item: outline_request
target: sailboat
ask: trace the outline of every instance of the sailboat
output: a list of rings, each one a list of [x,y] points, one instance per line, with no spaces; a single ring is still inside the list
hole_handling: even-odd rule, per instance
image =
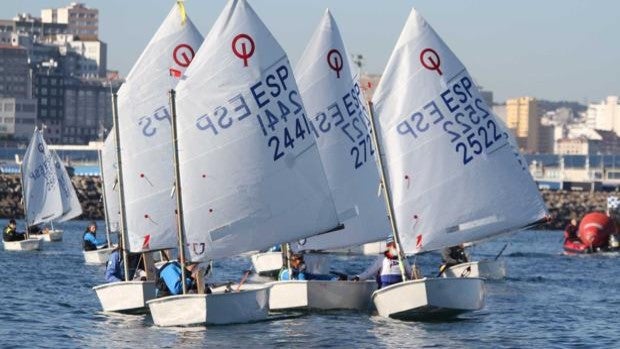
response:
[[[220,15],[185,74],[189,77],[178,85],[178,102],[171,93],[171,107],[173,118],[173,137],[176,150],[179,239],[181,263],[202,263],[272,246],[276,244],[330,231],[340,225],[321,162],[315,139],[309,135],[310,129],[289,61],[284,51],[247,2],[243,0],[230,0]],[[160,298],[148,302],[154,323],[159,326],[173,326],[241,323],[266,319],[268,312],[268,284],[248,288],[242,287],[228,293],[221,289],[214,289],[212,294],[184,294]],[[178,120],[175,104],[178,103]]]
[[[175,235],[175,215],[176,199],[172,191],[174,182],[173,161],[170,133],[171,116],[167,106],[167,89],[175,86],[181,79],[185,70],[193,58],[193,54],[204,39],[186,14],[183,2],[178,2],[173,7],[133,67],[114,101],[115,134],[117,151],[121,237],[126,280],[99,285],[94,288],[104,311],[127,312],[140,312],[148,310],[146,302],[155,297],[155,271],[150,252],[175,247],[177,243]],[[127,256],[129,252],[142,254],[147,280],[133,280],[129,273]]]
[[[508,138],[502,134],[495,117],[485,103],[464,66],[424,19],[413,9],[398,40],[370,105],[371,119],[375,136],[384,191],[393,232],[400,258],[410,255],[479,240],[532,225],[544,219],[548,212],[531,177],[515,157]],[[422,278],[394,284],[376,291],[372,298],[380,316],[401,319],[413,319],[431,314],[448,316],[482,308],[484,303],[483,279],[479,278]]]
[[[63,236],[63,230],[58,229],[54,229],[53,224],[55,220],[58,224],[74,218],[82,214],[82,208],[73,185],[64,165],[62,161],[54,150],[51,150],[55,169],[59,184],[63,212],[61,216],[50,221],[51,227],[49,231],[39,235],[40,238],[44,241],[61,241]]]
[[[60,217],[63,211],[59,184],[54,163],[54,157],[48,148],[46,143],[40,131],[36,127],[21,164],[22,194],[26,223],[26,227],[33,226]],[[21,241],[3,242],[5,250],[38,250],[40,245],[40,240],[29,236],[28,227],[26,233],[26,239]]]
[[[104,206],[104,210],[107,247],[89,251],[83,251],[85,263],[90,264],[105,264],[108,260],[109,255],[116,248],[111,244],[110,233],[119,231],[119,227],[120,213],[118,196],[117,165],[115,149],[116,149],[114,132],[111,132],[104,141],[102,147],[98,152],[99,163],[102,187],[102,197]]]
[[[302,98],[311,123],[312,134],[316,138],[321,158],[340,221],[346,226],[343,230],[304,239],[290,244],[294,251],[324,251],[358,245],[385,239],[390,230],[384,199],[377,192],[380,179],[374,156],[369,120],[365,108],[364,97],[360,86],[358,73],[353,68],[336,22],[327,9],[295,69]],[[292,280],[273,282],[270,294],[270,310],[299,309],[310,309],[327,310],[338,309],[369,310],[370,297],[377,287],[375,280],[357,282],[351,281]]]

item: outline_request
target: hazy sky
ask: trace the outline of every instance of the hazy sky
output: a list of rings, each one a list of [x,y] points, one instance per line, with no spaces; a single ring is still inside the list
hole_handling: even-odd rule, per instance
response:
[[[572,100],[583,102],[602,99],[605,95],[620,95],[620,0],[416,0],[250,0],[251,4],[287,52],[292,63],[296,63],[325,9],[329,7],[337,20],[350,53],[362,53],[365,58],[364,71],[381,74],[412,6],[416,7],[463,62],[478,83],[494,92],[496,102],[507,98],[525,95],[554,100]],[[108,44],[108,69],[118,69],[125,76],[173,4],[174,0],[85,0],[86,5],[100,9],[100,38]],[[225,0],[186,0],[186,7],[191,18],[205,36],[225,4]],[[1,0],[0,18],[12,18],[17,12],[27,12],[39,16],[41,8],[66,6],[70,0]]]

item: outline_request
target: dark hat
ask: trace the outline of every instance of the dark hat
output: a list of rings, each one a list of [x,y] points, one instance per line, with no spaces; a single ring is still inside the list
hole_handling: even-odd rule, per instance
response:
[[[10,219],[9,224],[16,224],[16,220],[14,219]]]
[[[88,226],[93,226],[97,227],[97,225],[95,221],[90,221]]]

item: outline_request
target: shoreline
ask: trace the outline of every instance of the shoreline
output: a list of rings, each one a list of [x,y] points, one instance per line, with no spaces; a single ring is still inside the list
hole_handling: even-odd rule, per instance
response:
[[[549,230],[562,230],[572,218],[580,219],[587,213],[595,211],[605,212],[607,205],[607,197],[613,193],[601,192],[559,191],[541,190],[541,194],[546,204],[552,219],[551,222],[539,228]],[[83,209],[83,214],[75,219],[94,220],[104,220],[103,203],[101,196],[101,181],[99,176],[75,176],[71,179]],[[0,218],[7,219],[14,218],[18,219],[23,218],[23,207],[21,203],[21,182],[19,174],[0,174]]]

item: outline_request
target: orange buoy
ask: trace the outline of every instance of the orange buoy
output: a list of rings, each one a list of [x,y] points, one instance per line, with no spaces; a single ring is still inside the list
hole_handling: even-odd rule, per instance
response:
[[[614,221],[604,213],[594,212],[585,215],[581,221],[579,227],[578,237],[586,246],[590,246],[594,248],[605,246],[608,244],[609,236],[616,233],[616,227]]]

